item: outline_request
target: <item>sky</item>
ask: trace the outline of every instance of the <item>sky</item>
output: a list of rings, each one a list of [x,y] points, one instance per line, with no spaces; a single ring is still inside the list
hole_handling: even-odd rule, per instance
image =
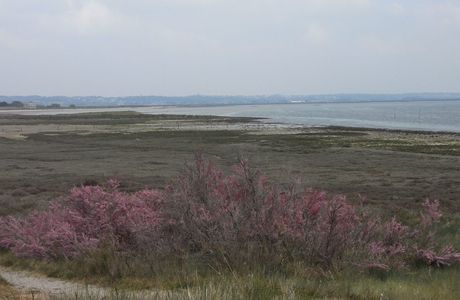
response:
[[[0,0],[0,95],[49,95],[84,96],[89,95],[112,96],[143,95],[243,95],[353,93],[460,92],[460,0],[212,0]]]

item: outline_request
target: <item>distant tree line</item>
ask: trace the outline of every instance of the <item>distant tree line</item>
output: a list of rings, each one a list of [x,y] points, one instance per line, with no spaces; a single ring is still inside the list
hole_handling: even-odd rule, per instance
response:
[[[9,103],[5,101],[0,101],[0,108],[4,107],[13,108],[30,108],[28,105],[20,101],[13,101]],[[38,104],[39,105],[34,105],[33,108],[61,108],[61,105],[56,103],[53,103],[48,105],[44,105]],[[68,106],[71,108],[75,108],[76,106],[72,104],[72,105]]]
[[[20,108],[24,107],[24,103],[23,103],[20,101],[12,101],[11,103],[5,102],[7,101],[3,101],[1,102],[0,103],[0,107],[15,107]]]

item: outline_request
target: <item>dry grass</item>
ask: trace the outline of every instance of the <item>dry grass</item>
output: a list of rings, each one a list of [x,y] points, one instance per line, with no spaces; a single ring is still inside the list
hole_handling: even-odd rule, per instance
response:
[[[460,298],[460,290],[458,283],[459,269],[438,271],[426,270],[410,274],[393,275],[383,279],[361,274],[339,274],[320,280],[299,277],[295,278],[287,278],[272,276],[249,275],[245,276],[217,276],[197,286],[189,286],[174,290],[153,292],[149,291],[135,291],[115,289],[108,293],[89,293],[85,291],[69,296],[54,296],[49,299],[95,299],[119,300],[152,299],[244,299],[350,299],[375,300],[405,300],[409,299],[426,300],[442,299],[447,300],[455,300]]]
[[[21,299],[20,295],[21,294],[17,291],[7,283],[4,279],[0,277],[0,299],[5,300],[17,300]]]
[[[87,277],[86,281],[97,282],[110,289],[101,291],[89,291],[85,289],[71,295],[48,295],[45,299],[49,300],[68,299],[104,299],[109,300],[134,299],[364,299],[387,300],[424,299],[429,300],[442,299],[449,300],[460,299],[460,287],[457,282],[460,277],[460,266],[442,269],[432,268],[423,268],[394,272],[373,273],[342,270],[324,272],[317,268],[308,269],[300,267],[293,269],[291,274],[264,270],[237,273],[217,270],[203,273],[192,267],[185,269],[176,266],[170,266],[169,273],[153,275],[153,277],[133,278],[126,277],[113,282],[101,277]],[[3,254],[2,265],[8,258],[10,263],[16,262],[14,267],[41,270],[51,276],[64,277],[71,265],[57,263],[19,260],[8,254]],[[19,296],[30,298],[10,298],[18,296],[12,289],[6,285],[9,294],[0,294],[11,297],[2,299],[31,299],[29,294],[24,294]],[[83,280],[83,278],[73,278]]]

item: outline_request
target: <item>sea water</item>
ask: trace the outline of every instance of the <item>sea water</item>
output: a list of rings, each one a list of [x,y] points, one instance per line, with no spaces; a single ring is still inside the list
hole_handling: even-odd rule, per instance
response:
[[[276,122],[312,126],[341,126],[412,130],[460,132],[460,100],[438,101],[397,101],[363,102],[321,103],[276,104],[254,105],[203,106],[197,107],[175,106],[129,107],[74,109],[20,110],[0,112],[0,119],[2,113],[13,113],[33,115],[46,114],[58,114],[88,112],[119,111],[129,110],[149,114],[175,114],[228,116],[237,117],[254,117],[267,118],[267,122]]]

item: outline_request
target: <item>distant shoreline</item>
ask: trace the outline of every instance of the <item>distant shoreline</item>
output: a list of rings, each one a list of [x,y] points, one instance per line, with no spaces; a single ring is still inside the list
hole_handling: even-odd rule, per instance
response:
[[[210,117],[208,118],[225,117],[231,119],[247,120],[245,122],[249,123],[261,121],[271,125],[279,125],[280,127],[291,126],[296,128],[313,129],[338,130],[343,131],[353,131],[357,130],[379,132],[398,133],[421,134],[427,135],[432,134],[451,135],[460,136],[460,131],[436,130],[404,129],[377,127],[355,126],[329,125],[316,125],[296,124],[284,122],[279,122],[275,121],[270,118],[260,117],[252,117],[208,115],[179,114],[171,113],[167,113],[163,114],[159,113],[154,115],[177,116],[182,116],[186,115],[193,116]],[[92,114],[98,114],[128,112],[137,113],[147,115],[152,115],[150,114],[132,110],[124,110],[127,108],[144,108],[145,106],[130,106],[128,107],[109,107],[87,108],[72,108],[50,109],[34,109],[12,110],[0,110],[0,119],[2,116],[48,116],[59,115]],[[149,108],[156,108],[161,109],[163,106],[147,106]],[[58,111],[58,113],[52,113],[48,114],[45,112],[55,112]],[[183,107],[181,106],[167,106],[170,107]]]
[[[460,98],[438,98],[434,99],[393,99],[359,100],[313,100],[285,101],[265,103],[218,103],[214,104],[210,103],[184,104],[137,104],[115,105],[81,105],[73,107],[66,106],[62,106],[58,108],[48,108],[44,107],[36,108],[2,107],[0,107],[0,114],[4,111],[43,111],[63,110],[66,109],[70,110],[81,109],[106,109],[129,108],[142,108],[157,107],[159,108],[164,107],[168,108],[173,107],[182,107],[186,108],[191,107],[195,108],[206,107],[218,107],[241,106],[250,106],[289,105],[320,104],[356,104],[363,103],[361,104],[372,103],[402,103],[425,102],[455,102],[460,101]]]

